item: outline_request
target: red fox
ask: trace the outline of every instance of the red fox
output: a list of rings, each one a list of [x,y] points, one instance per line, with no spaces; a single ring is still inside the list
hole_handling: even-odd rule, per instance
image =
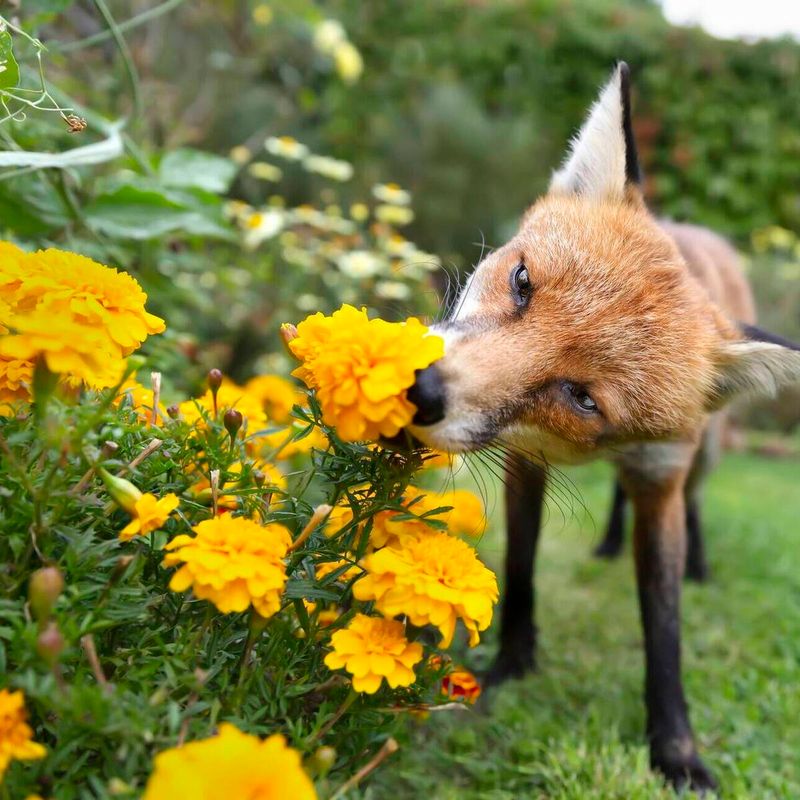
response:
[[[545,195],[526,212],[516,235],[477,266],[465,285],[449,320],[434,328],[446,342],[445,358],[419,373],[409,396],[419,409],[408,432],[426,446],[455,453],[496,447],[507,456],[507,557],[499,652],[488,679],[492,683],[534,667],[533,565],[548,463],[608,458],[617,466],[618,479],[634,509],[634,553],[645,644],[647,729],[652,765],[677,787],[712,790],[716,781],[697,753],[681,681],[679,605],[686,546],[687,498],[705,470],[715,426],[713,414],[740,393],[773,393],[782,385],[800,380],[800,348],[752,327],[753,303],[731,248],[707,229],[658,221],[646,208],[639,185],[639,168],[631,121],[628,66],[620,62],[598,98]]]

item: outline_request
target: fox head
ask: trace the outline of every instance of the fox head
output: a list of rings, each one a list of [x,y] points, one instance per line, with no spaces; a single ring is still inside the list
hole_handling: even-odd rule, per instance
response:
[[[482,260],[465,284],[449,320],[434,328],[446,343],[444,359],[421,373],[409,396],[419,408],[410,432],[427,446],[452,452],[476,450],[498,440],[517,441],[551,460],[585,460],[624,442],[672,438],[698,430],[706,415],[742,391],[775,391],[779,385],[800,379],[800,353],[775,343],[749,340],[692,276],[672,239],[662,229],[643,203],[630,112],[629,73],[626,64],[619,64],[594,104],[562,167],[554,174],[548,192],[525,213],[516,236]]]

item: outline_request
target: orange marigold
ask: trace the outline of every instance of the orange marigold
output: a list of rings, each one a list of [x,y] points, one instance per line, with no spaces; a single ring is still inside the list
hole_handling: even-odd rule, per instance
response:
[[[412,420],[417,408],[407,399],[407,391],[414,383],[416,371],[430,365],[444,355],[444,343],[440,337],[429,334],[427,327],[413,317],[402,323],[390,323],[379,319],[369,320],[366,310],[344,305],[329,317],[316,313],[297,325],[297,336],[288,343],[290,350],[303,364],[292,373],[316,391],[326,423],[336,428],[339,436],[348,441],[374,440],[381,436],[393,437]]]
[[[33,362],[41,357],[52,372],[68,376],[72,382],[84,382],[96,388],[113,385],[121,372],[123,359],[140,346],[147,336],[164,330],[164,321],[145,310],[146,295],[133,277],[74,253],[52,249],[27,254],[7,241],[0,244],[0,287],[3,299],[0,308],[3,320],[0,358]]]
[[[438,628],[442,636],[442,648],[451,644],[457,620],[461,618],[469,634],[470,647],[479,643],[479,631],[485,630],[491,622],[494,602],[498,599],[497,579],[493,572],[480,562],[473,548],[461,540],[442,532],[432,532],[423,538],[409,537],[396,546],[385,547],[366,556],[362,563],[367,575],[353,584],[353,595],[361,601],[374,600],[377,609],[387,617],[406,615],[412,624],[420,626],[431,624]]]
[[[276,734],[263,739],[244,733],[229,723],[219,725],[219,733],[215,736],[164,751],[155,757],[154,768],[145,789],[143,800],[175,800],[182,797],[197,800],[223,800],[229,798],[251,798],[257,800],[316,800],[317,795],[312,782],[302,768],[300,753],[287,745],[283,736]]]
[[[0,692],[0,783],[9,764],[13,759],[26,760],[41,759],[46,753],[44,746],[33,741],[33,731],[28,724],[24,701],[24,694],[20,691],[10,691],[3,688]]]
[[[252,520],[226,515],[201,522],[193,528],[195,536],[179,535],[164,547],[168,552],[163,561],[164,567],[181,566],[170,581],[170,588],[178,593],[191,587],[197,598],[210,600],[222,613],[245,611],[250,605],[263,617],[270,617],[280,609],[281,597],[286,580],[284,560],[292,541],[289,531],[279,523],[269,523],[263,526]]]
[[[344,668],[353,675],[352,686],[356,691],[372,694],[378,690],[384,678],[391,688],[411,685],[415,679],[413,668],[423,657],[423,649],[421,644],[406,641],[403,623],[393,620],[370,617],[363,614],[356,614],[346,628],[335,632],[331,637],[332,652],[325,657],[325,664],[331,669]]]

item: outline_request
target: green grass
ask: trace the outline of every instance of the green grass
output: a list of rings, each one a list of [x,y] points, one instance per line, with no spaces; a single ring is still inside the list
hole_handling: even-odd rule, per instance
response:
[[[538,573],[539,672],[496,691],[486,709],[435,713],[423,724],[411,724],[399,754],[378,773],[364,796],[370,798],[445,800],[512,800],[534,798],[558,800],[656,800],[674,796],[649,769],[643,734],[643,661],[630,547],[617,563],[597,562],[589,552],[600,536],[611,495],[611,472],[604,464],[569,471],[589,512],[576,503],[573,519],[552,507],[540,546]],[[708,484],[705,509],[706,535],[713,575],[711,584],[686,586],[683,600],[685,684],[700,750],[721,782],[723,798],[800,798],[800,466],[797,460],[771,460],[740,454],[728,456]],[[482,555],[497,570],[503,558],[502,494],[490,488],[490,503],[496,494],[494,527],[481,544]],[[478,670],[486,668],[497,644],[494,627],[477,649],[462,654],[468,667]]]

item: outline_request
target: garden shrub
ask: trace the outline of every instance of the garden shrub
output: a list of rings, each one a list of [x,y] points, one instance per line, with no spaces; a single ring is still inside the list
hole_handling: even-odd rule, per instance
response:
[[[240,387],[213,369],[204,395],[173,404],[163,397],[160,373],[152,373],[149,389],[133,377],[139,343],[165,326],[144,308],[146,297],[131,277],[62,251],[26,253],[6,243],[0,269],[6,305],[0,355],[6,368],[0,435],[2,477],[0,659],[9,688],[0,698],[0,755],[8,743],[5,785],[15,796],[31,792],[65,798],[143,793],[153,799],[199,780],[219,797],[263,786],[299,797],[328,796],[368,763],[373,766],[396,747],[391,735],[401,712],[475,699],[475,679],[453,666],[445,651],[462,623],[473,646],[490,623],[497,592],[496,578],[478,559],[469,538],[482,529],[478,519],[465,520],[454,507],[456,494],[422,489],[415,477],[430,453],[389,450],[369,440],[396,435],[415,413],[404,394],[419,370],[441,356],[441,341],[416,320],[389,324],[348,306],[328,317],[317,314],[282,333],[311,392],[278,375],[263,375]],[[26,376],[11,383],[10,365]]]

